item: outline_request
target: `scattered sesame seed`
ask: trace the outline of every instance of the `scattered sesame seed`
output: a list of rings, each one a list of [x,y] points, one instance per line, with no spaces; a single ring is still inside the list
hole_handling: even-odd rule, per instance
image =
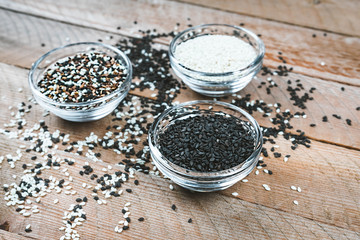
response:
[[[299,204],[297,200],[295,200],[292,202],[296,205],[298,205]]]
[[[237,192],[233,192],[232,195],[236,197],[239,195]]]
[[[263,186],[266,191],[270,191],[272,189],[266,184],[261,185]]]

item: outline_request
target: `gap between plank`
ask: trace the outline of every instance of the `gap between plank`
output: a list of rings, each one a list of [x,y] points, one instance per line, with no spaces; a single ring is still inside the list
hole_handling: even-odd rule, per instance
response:
[[[228,196],[224,194],[223,195],[223,191],[219,191],[219,194],[223,196],[228,197],[239,199],[245,202],[248,202],[258,206],[261,206],[267,208],[273,209],[280,212],[284,213],[291,214],[295,215],[301,218],[308,219],[308,220],[318,222],[326,225],[331,226],[342,229],[352,231],[358,235],[358,232],[354,230],[349,229],[344,227],[339,226],[329,223],[325,222],[321,220],[317,220],[304,216],[299,215],[295,213],[289,212],[286,211],[278,208],[266,206],[266,205],[261,204],[254,202],[248,201],[239,197],[233,197],[232,195]]]
[[[55,22],[58,22],[69,25],[74,26],[95,30],[100,31],[98,32],[110,33],[114,35],[130,38],[131,38],[139,39],[140,38],[126,33],[120,33],[113,31],[105,30],[101,28],[93,27],[81,24],[74,23],[66,21],[60,20],[58,20],[51,18],[35,14],[16,10],[13,9],[0,6],[0,9],[7,11],[39,18],[42,19]],[[360,84],[345,83],[334,79],[329,79],[317,77],[311,75],[305,74],[307,73],[293,72],[295,73],[325,81],[335,82],[349,86],[360,87]],[[156,41],[156,40],[153,42],[167,46],[170,44],[163,42],[165,41]],[[197,4],[181,2],[181,3],[185,4],[196,5],[203,7],[205,7]],[[334,32],[334,34],[342,35],[352,37],[358,37],[356,36],[351,36]],[[12,64],[10,64],[21,68],[27,69],[31,69],[29,68],[28,68]],[[289,25],[298,26],[298,25],[293,24],[289,24]],[[289,23],[283,22],[280,23],[288,24]],[[175,0],[169,0],[171,1],[178,2]],[[250,16],[253,17],[257,17],[255,16]],[[308,27],[304,27],[302,28],[306,28]],[[274,20],[269,20],[272,21]],[[278,21],[273,21],[276,22]],[[315,29],[318,30],[320,29]]]
[[[324,29],[306,26],[279,20],[271,19],[272,18],[267,18],[256,15],[240,12],[232,11],[210,6],[206,6],[198,3],[188,2],[187,2],[180,0],[167,0],[169,1],[196,6],[204,8],[216,10],[224,12],[232,13],[234,14],[248,16],[250,17],[262,19],[268,21],[280,23],[285,24],[292,26],[300,27],[313,30],[322,31],[327,33],[331,33],[347,37],[360,37],[357,35],[353,35],[342,33],[337,32],[328,30],[324,30]]]

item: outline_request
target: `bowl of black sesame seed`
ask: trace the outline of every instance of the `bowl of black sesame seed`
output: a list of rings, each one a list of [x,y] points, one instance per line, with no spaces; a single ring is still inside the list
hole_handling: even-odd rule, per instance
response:
[[[169,49],[170,64],[175,74],[188,86],[193,90],[204,95],[214,97],[219,97],[235,93],[246,87],[253,78],[261,69],[265,51],[265,47],[262,41],[256,34],[245,28],[233,25],[223,24],[205,24],[189,28],[180,33],[171,41]]]
[[[263,142],[261,129],[255,119],[245,111],[231,104],[217,101],[199,100],[184,103],[171,107],[160,115],[153,123],[149,131],[148,138],[151,156],[155,165],[163,174],[182,187],[195,191],[206,192],[221,190],[228,188],[248,175],[255,167],[258,161],[261,151]]]
[[[43,108],[66,120],[78,122],[83,122],[96,120],[104,117],[113,111],[126,96],[130,88],[132,76],[132,66],[130,61],[124,53],[115,47],[101,43],[91,42],[83,42],[79,43],[69,44],[52,50],[40,57],[32,66],[28,78],[29,85],[35,99]]]

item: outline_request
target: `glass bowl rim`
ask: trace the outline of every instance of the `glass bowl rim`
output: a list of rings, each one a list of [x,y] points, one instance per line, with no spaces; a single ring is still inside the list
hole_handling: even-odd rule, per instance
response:
[[[181,69],[195,75],[214,77],[234,76],[241,75],[245,71],[254,68],[263,60],[265,53],[265,46],[262,40],[254,33],[249,30],[235,25],[227,24],[212,23],[210,24],[204,24],[195,26],[188,28],[181,32],[176,35],[172,40],[169,47],[169,54],[170,60],[176,64],[176,65],[181,67]],[[235,71],[231,71],[222,73],[213,73],[198,71],[187,67],[181,64],[175,57],[174,52],[175,46],[175,42],[189,32],[208,27],[210,26],[215,26],[226,27],[242,31],[254,38],[259,47],[259,52],[254,60],[247,66],[241,69]],[[213,81],[198,79],[196,80],[207,82],[213,82]]]
[[[132,65],[130,60],[124,52],[110,45],[102,43],[94,42],[78,42],[64,45],[53,49],[44,54],[38,60],[33,63],[28,76],[28,82],[30,86],[32,93],[39,97],[43,102],[54,105],[60,107],[85,107],[89,105],[94,104],[101,103],[107,100],[112,98],[118,94],[122,92],[123,89],[127,87],[127,85],[131,82],[132,78]],[[121,86],[111,93],[103,97],[88,101],[84,102],[74,103],[64,103],[58,102],[52,99],[47,97],[37,89],[33,81],[34,72],[38,67],[40,63],[44,61],[47,57],[53,53],[69,47],[78,46],[80,45],[89,46],[95,45],[103,47],[108,49],[120,55],[124,62],[125,62],[125,66],[128,71],[125,81],[121,85]]]
[[[148,141],[150,149],[150,152],[154,154],[162,160],[153,160],[164,166],[168,170],[178,175],[181,175],[187,177],[193,177],[202,179],[209,178],[223,177],[232,176],[244,170],[247,166],[244,169],[243,166],[247,164],[251,164],[253,159],[255,159],[257,154],[257,150],[262,148],[263,142],[263,138],[261,129],[256,120],[248,113],[244,110],[232,104],[220,101],[206,100],[193,100],[195,101],[190,101],[179,104],[167,109],[157,117],[152,124],[149,130],[148,135]],[[229,108],[238,112],[245,116],[247,120],[253,124],[254,130],[256,134],[256,140],[254,149],[251,155],[245,160],[241,163],[231,168],[224,170],[213,172],[200,172],[187,169],[173,163],[166,158],[160,151],[157,146],[153,144],[155,131],[157,130],[160,123],[168,114],[174,110],[181,108],[185,106],[194,106],[197,104],[201,104],[218,105]],[[151,151],[155,150],[155,152]]]

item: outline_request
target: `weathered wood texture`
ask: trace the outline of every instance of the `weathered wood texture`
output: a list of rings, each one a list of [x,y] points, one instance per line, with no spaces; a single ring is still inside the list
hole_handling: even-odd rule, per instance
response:
[[[21,236],[21,235],[13,233],[7,232],[9,231],[1,230],[0,228],[0,240],[22,240],[29,239],[29,238]]]
[[[272,93],[267,95],[264,87],[261,89],[256,88],[262,81],[267,82],[267,76],[258,75],[258,78],[253,80],[249,86],[240,92],[241,96],[250,93],[256,99],[262,99],[268,103],[282,103],[282,110],[289,109],[293,112],[299,111],[289,100],[290,95],[286,90],[288,86],[287,81],[289,79],[293,82],[292,86],[295,86],[295,80],[300,79],[307,92],[312,86],[317,89],[313,94],[315,101],[307,103],[307,119],[295,119],[291,122],[294,126],[294,131],[301,128],[311,138],[334,143],[338,145],[348,146],[353,148],[360,149],[360,111],[354,111],[360,101],[359,87],[354,86],[350,86],[330,81],[326,81],[311,77],[295,73],[291,73],[288,77],[273,76],[272,79],[280,86],[277,88],[273,88]],[[30,67],[33,62],[40,56],[51,49],[69,42],[90,41],[96,41],[100,39],[109,44],[113,44],[124,37],[115,35],[112,39],[108,39],[112,34],[82,27],[74,26],[58,22],[15,13],[9,11],[2,10],[0,16],[5,16],[3,20],[12,19],[6,27],[5,31],[0,31],[0,38],[7,40],[0,42],[0,50],[4,52],[0,57],[5,62],[24,67]],[[182,102],[191,99],[199,99],[203,97],[190,90],[184,92],[177,100]],[[267,127],[272,126],[269,120],[261,117],[262,113],[255,113],[255,117],[259,119],[260,124]],[[153,92],[147,91],[140,93],[137,91],[134,93],[149,97]],[[330,118],[328,123],[322,123],[322,117],[326,115]],[[341,120],[335,119],[330,115],[337,114],[343,117]],[[345,121],[347,118],[352,120],[352,126],[348,126]],[[316,128],[309,127],[312,122],[320,126]],[[345,87],[345,92],[341,91],[341,87]],[[28,26],[27,23],[32,23],[33,27]],[[40,46],[45,41],[45,47]],[[54,34],[47,34],[50,30]],[[45,40],[42,36],[47,36]],[[283,55],[286,60],[287,55]],[[7,74],[13,74],[11,71]]]
[[[177,0],[179,1],[227,11],[252,16],[259,18],[273,20],[322,30],[345,34],[352,36],[360,36],[360,23],[358,15],[359,13],[360,5],[359,1],[353,0],[338,1],[334,0],[328,0],[324,1],[320,0],[299,0],[301,1],[283,0],[270,1],[262,0],[239,0],[241,1],[225,0],[220,1],[212,0]]]
[[[195,25],[207,23],[227,23],[237,25],[245,22],[245,27],[257,33],[261,33],[267,50],[265,65],[272,67],[277,67],[281,61],[277,57],[278,50],[283,52],[289,65],[295,67],[293,71],[319,78],[323,78],[359,86],[360,66],[360,55],[355,53],[360,51],[360,40],[355,37],[330,34],[324,37],[323,32],[257,18],[215,10],[192,5],[166,1],[118,1],[112,0],[105,5],[98,1],[63,1],[59,2],[35,1],[12,1],[0,0],[0,7],[74,24],[111,32],[115,32],[130,36],[139,36],[138,29],[151,29],[155,28],[160,32],[168,32],[174,29],[177,23],[181,23],[180,29],[185,29],[189,23]],[[22,22],[29,28],[33,27],[31,22]],[[42,39],[50,38],[50,32],[40,38]],[[321,62],[327,64],[322,67]],[[12,21],[7,18],[5,22]],[[60,39],[65,35],[61,34]],[[133,24],[136,19],[137,24]],[[186,20],[190,17],[191,21]],[[118,25],[121,29],[117,30]],[[313,38],[314,33],[317,37]]]
[[[0,40],[0,88],[1,104],[0,126],[9,121],[12,110],[7,108],[24,101],[32,94],[26,86],[28,69],[40,55],[53,48],[70,42],[102,40],[113,45],[121,38],[138,36],[138,29],[156,28],[161,32],[169,32],[178,21],[184,29],[189,22],[186,18],[191,17],[191,24],[211,22],[246,23],[246,27],[261,33],[267,47],[265,65],[274,68],[280,64],[276,52],[282,51],[285,58],[295,69],[288,77],[272,77],[279,87],[273,89],[269,96],[264,89],[257,88],[261,81],[266,81],[266,77],[258,76],[240,95],[250,93],[254,99],[261,99],[269,103],[282,103],[282,109],[298,110],[292,105],[287,90],[287,79],[300,79],[306,90],[315,87],[314,100],[307,103],[306,119],[292,119],[293,130],[302,129],[313,141],[310,149],[300,146],[295,152],[290,149],[290,143],[281,138],[276,139],[282,153],[292,155],[286,164],[281,158],[266,157],[267,169],[274,171],[273,175],[265,174],[261,168],[258,176],[252,172],[247,178],[249,182],[236,184],[227,190],[208,194],[193,193],[176,186],[174,192],[169,189],[170,180],[154,176],[136,173],[141,185],[135,187],[131,180],[123,186],[133,188],[133,193],[126,193],[119,198],[111,198],[106,205],[99,205],[91,199],[84,208],[88,220],[81,226],[77,227],[82,239],[306,239],[360,239],[360,112],[354,110],[360,103],[359,57],[356,53],[360,48],[360,38],[329,34],[325,37],[318,31],[271,21],[175,2],[122,1],[104,4],[93,1],[84,2],[65,1],[61,3],[51,2],[20,1],[16,2],[0,1]],[[6,201],[0,197],[0,228],[11,232],[0,231],[0,239],[21,239],[25,236],[34,239],[57,239],[64,233],[57,229],[63,225],[62,220],[63,213],[77,197],[90,196],[91,189],[82,188],[82,183],[95,184],[88,176],[80,176],[79,171],[87,160],[99,175],[104,173],[101,169],[109,165],[113,166],[112,172],[123,168],[115,164],[124,158],[109,150],[97,149],[103,162],[93,162],[82,156],[77,156],[61,151],[65,148],[61,145],[55,153],[62,158],[69,157],[76,159],[75,165],[67,168],[74,181],[69,184],[78,192],[74,195],[50,193],[37,204],[41,212],[26,218],[16,213],[14,207],[6,207]],[[64,121],[52,114],[43,118],[41,106],[35,105],[26,116],[27,126],[32,126],[41,119],[45,119],[51,133],[57,129],[62,132],[71,134],[71,141],[82,140],[92,132],[101,137],[106,133],[106,126],[114,124],[110,115],[98,121],[83,124]],[[18,182],[22,174],[21,164],[34,162],[29,158],[35,154],[22,151],[24,155],[12,170],[5,160],[0,168],[0,185]],[[132,202],[130,230],[117,235],[113,230],[122,217],[121,210],[127,201]],[[0,135],[0,155],[14,154],[20,145],[29,143]],[[189,90],[183,90],[176,100],[183,101],[205,98]],[[42,176],[53,176],[58,179],[65,178],[62,165],[60,170],[44,170]],[[263,127],[273,125],[258,113],[253,115]],[[130,93],[149,97],[153,92],[135,92]],[[24,232],[26,224],[32,224],[32,233]],[[329,118],[329,123],[322,123],[321,118],[326,114]],[[290,186],[301,186],[301,192],[291,190]],[[352,126],[345,125],[345,118],[352,119]],[[331,118],[332,114],[342,115],[342,120]],[[265,183],[271,187],[271,191],[265,191],[263,187]],[[138,217],[145,217],[145,222],[137,222]],[[171,210],[171,204],[176,204],[177,211]],[[308,127],[310,123],[317,123],[315,128]],[[231,193],[237,191],[239,197],[234,197]],[[0,186],[0,196],[4,195],[4,191]],[[60,200],[56,206],[53,202],[56,198]],[[325,66],[320,66],[321,61],[327,62]],[[25,90],[21,93],[17,91],[21,87]],[[310,37],[314,33],[318,34],[316,38]],[[293,204],[294,199],[298,201],[299,205]],[[137,25],[133,24],[134,19],[138,21]],[[190,217],[194,223],[187,222]],[[167,44],[168,40],[160,41]],[[121,125],[125,122],[115,122]]]
[[[134,189],[134,195],[125,195],[120,199],[114,199],[106,206],[99,206],[91,200],[85,208],[89,213],[86,231],[79,230],[84,238],[95,238],[103,235],[110,239],[115,236],[112,230],[121,215],[121,208],[125,202],[132,201],[134,208],[134,220],[145,215],[148,223],[131,225],[131,231],[124,236],[140,238],[143,231],[149,232],[149,238],[163,238],[187,236],[194,236],[211,238],[237,238],[239,229],[244,234],[240,237],[259,236],[266,238],[317,238],[313,236],[322,236],[326,238],[345,238],[349,234],[355,238],[360,228],[359,209],[359,199],[360,179],[359,152],[323,143],[313,142],[311,149],[301,148],[294,152],[290,150],[289,143],[283,140],[277,140],[282,152],[292,154],[290,160],[286,164],[280,159],[267,159],[268,168],[275,172],[271,176],[262,172],[256,176],[252,173],[248,178],[249,183],[240,183],[223,192],[203,195],[190,193],[179,188],[174,192],[168,188],[169,181],[155,177],[151,177],[138,174],[141,185]],[[14,208],[3,208],[0,223],[10,219],[11,232],[23,232],[26,225],[31,222],[34,230],[31,234],[37,235],[40,230],[36,228],[44,223],[44,216],[48,217],[49,226],[45,234],[50,237],[60,237],[62,232],[57,230],[61,225],[61,215],[77,196],[81,197],[90,194],[90,190],[83,190],[81,186],[83,182],[93,183],[87,178],[81,177],[78,172],[86,160],[84,157],[75,157],[77,161],[76,166],[70,170],[74,179],[73,186],[79,193],[71,198],[65,195],[50,194],[40,203],[41,214],[35,215],[28,219],[14,214]],[[81,140],[90,134],[89,128],[99,137],[106,133],[105,126],[112,124],[110,116],[98,121],[85,124],[74,124],[60,119],[52,114],[44,118],[40,107],[36,106],[28,115],[28,125],[31,126],[39,119],[45,119],[52,132],[58,129],[66,133],[71,133],[72,140]],[[2,64],[1,68],[2,76],[0,81],[7,84],[8,89],[1,89],[0,94],[11,103],[25,102],[30,93],[28,89],[21,95],[16,90],[26,82],[27,70]],[[106,163],[90,163],[97,173],[108,164],[114,165],[121,159],[114,152],[102,150],[102,158]],[[13,140],[11,145],[7,137],[0,135],[2,153],[13,153],[22,142]],[[16,175],[21,176],[21,169],[19,163],[15,170],[10,169],[7,164],[3,163],[1,184],[11,182],[8,176]],[[191,217],[197,222],[197,228],[189,230],[186,220]],[[5,108],[0,119],[2,123],[7,122],[11,111]],[[61,201],[62,211],[51,203],[56,197]],[[50,170],[51,175],[60,179],[63,172]],[[178,206],[178,215],[174,215],[170,207],[174,203]],[[289,189],[292,185],[302,187],[301,193]],[[262,186],[265,182],[273,189],[269,192],[265,191]],[[30,162],[30,154],[26,154],[21,163]],[[240,194],[236,201],[231,194],[234,190]],[[68,157],[70,155],[59,151],[59,156]],[[20,79],[14,82],[12,73]],[[105,215],[106,219],[99,217],[109,212],[111,216]],[[293,204],[294,199],[300,202],[298,206]],[[304,224],[312,230],[303,230]],[[4,206],[5,202],[0,199],[0,205]]]

